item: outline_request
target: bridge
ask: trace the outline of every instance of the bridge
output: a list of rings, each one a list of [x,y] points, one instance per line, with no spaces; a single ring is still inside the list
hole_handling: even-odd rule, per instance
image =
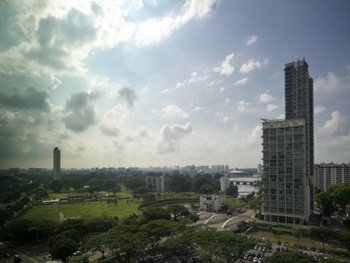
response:
[[[237,185],[258,185],[260,181],[261,180],[253,180],[255,181],[248,180],[244,180],[240,179],[238,180],[230,178],[230,182],[231,182]]]

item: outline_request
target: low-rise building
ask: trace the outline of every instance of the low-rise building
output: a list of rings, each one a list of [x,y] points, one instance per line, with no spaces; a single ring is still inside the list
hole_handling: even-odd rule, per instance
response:
[[[204,211],[215,212],[219,212],[224,205],[226,204],[225,199],[225,195],[223,194],[214,194],[210,195],[201,195],[200,198],[200,210]]]

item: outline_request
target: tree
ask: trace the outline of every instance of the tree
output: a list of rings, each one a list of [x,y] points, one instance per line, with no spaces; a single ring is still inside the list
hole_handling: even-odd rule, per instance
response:
[[[228,189],[226,191],[226,195],[232,196],[233,197],[237,197],[238,195],[238,186],[233,184],[230,184]]]
[[[106,233],[102,233],[94,234],[89,236],[85,243],[85,246],[89,249],[93,250],[94,251],[99,251],[102,255],[102,260],[106,259],[105,258],[105,253],[107,249],[108,249],[106,245],[107,241],[107,233],[105,232]]]
[[[185,176],[181,175],[175,175],[171,177],[169,184],[170,189],[175,192],[187,192],[191,190],[191,184],[189,179],[185,178]]]
[[[293,236],[297,238],[298,243],[299,245],[299,239],[302,237],[303,231],[300,227],[296,226],[297,227],[293,227],[292,232],[293,230]]]
[[[193,245],[193,235],[189,233],[186,233],[176,238],[167,239],[164,245],[165,249],[170,253],[173,253],[181,263],[185,263],[189,262],[190,258],[194,253],[195,252],[195,248]]]
[[[250,201],[249,201],[248,205],[250,209],[251,209],[258,213],[261,213],[262,200],[262,196],[256,196]]]
[[[203,184],[198,191],[199,194],[211,194],[215,191],[214,190],[211,184]]]
[[[56,193],[62,192],[61,191],[63,188],[63,184],[61,180],[53,180],[50,184],[50,189],[51,189]]]
[[[208,184],[206,185],[211,185],[211,180],[209,178],[202,176],[198,176],[198,175],[194,177],[192,181],[192,191],[197,193],[203,185]]]
[[[350,231],[345,231],[341,233],[339,237],[340,240],[347,244],[348,250],[350,250]]]
[[[325,249],[324,242],[325,241],[329,239],[331,239],[337,237],[337,233],[333,230],[329,228],[323,227],[314,227],[316,228],[311,228],[310,233],[313,236],[317,238],[322,242],[323,248],[324,249]]]
[[[197,214],[193,213],[189,216],[190,219],[193,223],[194,224],[199,220],[199,216]]]
[[[148,242],[152,248],[154,248],[159,245],[160,240],[165,237],[170,237],[174,232],[175,228],[174,228],[176,224],[170,221],[164,220],[153,220],[144,225],[142,225],[140,230],[142,231],[147,238]]]
[[[67,258],[73,254],[79,247],[78,239],[79,240],[78,236],[75,231],[66,231],[52,237],[49,242],[50,252],[53,258],[58,259],[58,258],[65,262]]]
[[[247,238],[243,236],[232,233],[234,232],[224,231],[206,230],[206,231],[193,232],[193,241],[198,244],[198,252],[202,256],[203,262],[233,262],[236,260],[232,258],[232,254],[242,251],[246,251],[250,249],[253,245],[252,241],[247,240]]]
[[[153,207],[155,208],[150,208],[143,212],[143,216],[147,222],[148,221],[161,219],[165,220],[169,220],[171,219],[171,215],[169,211],[165,209],[158,207]]]
[[[323,211],[323,213],[325,216],[329,216],[333,213],[335,209],[334,204],[334,200],[331,194],[327,192],[321,192],[317,194],[315,199],[316,199],[317,204],[320,206]]]
[[[132,177],[128,178],[125,182],[125,185],[128,189],[133,190],[137,189],[139,187],[146,186],[146,183],[144,178],[138,177]]]
[[[190,212],[186,207],[182,205],[175,204],[173,205],[168,206],[166,210],[169,212],[172,217],[174,221],[177,221],[180,217],[189,215],[190,213]]]
[[[350,218],[345,219],[343,221],[343,225],[348,229],[346,230],[350,230]]]
[[[327,192],[329,192],[332,196],[335,203],[340,206],[341,209],[344,210],[346,209],[346,206],[350,199],[350,186],[343,183],[339,183],[341,184],[332,185],[328,188]]]

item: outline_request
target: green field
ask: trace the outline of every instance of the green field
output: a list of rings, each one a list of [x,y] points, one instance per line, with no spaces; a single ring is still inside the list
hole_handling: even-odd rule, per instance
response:
[[[116,216],[120,219],[124,218],[128,216],[133,213],[138,214],[142,213],[138,209],[140,202],[134,199],[132,202],[127,202],[127,200],[119,200],[117,205],[109,204],[105,201],[84,202],[80,203],[68,204],[54,204],[46,205],[34,206],[22,217],[25,219],[48,219],[58,221],[59,219],[59,212],[63,213],[65,218],[72,217],[80,217],[84,219],[88,219],[96,217],[114,217]]]

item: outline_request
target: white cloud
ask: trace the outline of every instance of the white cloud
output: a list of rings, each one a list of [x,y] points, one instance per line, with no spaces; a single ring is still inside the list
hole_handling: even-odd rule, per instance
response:
[[[201,83],[206,82],[206,81],[209,77],[209,75],[199,75],[198,72],[192,72],[189,78],[187,78],[181,82],[177,82],[175,88],[178,89],[184,87],[184,86],[196,83]]]
[[[142,1],[118,1],[108,0],[96,2],[91,0],[81,1],[66,1],[57,3],[56,1],[41,3],[28,0],[18,4],[9,2],[8,6],[14,14],[12,23],[15,27],[10,30],[18,32],[17,36],[22,36],[21,43],[0,53],[0,59],[3,63],[0,72],[7,74],[30,73],[37,76],[42,74],[67,75],[83,75],[86,71],[84,62],[88,55],[97,50],[114,48],[121,43],[131,41],[139,45],[148,45],[157,43],[168,37],[175,31],[194,19],[206,19],[209,15],[218,0],[194,1],[187,1],[180,8],[176,7],[161,17],[151,18],[135,23],[132,17],[143,8]]]
[[[148,130],[145,126],[140,126],[133,132],[129,133],[127,137],[126,138],[127,141],[139,141],[144,138],[146,138],[150,136],[150,132]]]
[[[245,74],[254,71],[256,69],[258,69],[269,63],[269,60],[267,59],[263,60],[265,61],[260,62],[255,59],[249,59],[247,62],[242,65],[240,69],[240,73]]]
[[[278,109],[278,105],[272,104],[268,104],[266,107],[267,112],[271,112],[277,110]]]
[[[314,109],[314,114],[317,115],[322,113],[325,112],[326,108],[322,106],[316,106]]]
[[[333,111],[331,115],[331,119],[326,121],[322,128],[321,129],[322,132],[329,135],[345,135],[349,134],[349,130],[350,126],[347,118],[342,115],[339,111]]]
[[[223,92],[227,89],[224,87],[220,87],[219,91],[222,92]]]
[[[244,149],[257,149],[259,148],[261,144],[262,127],[259,123],[259,125],[255,126],[253,130],[248,136],[248,137],[242,140],[241,144],[241,148]]]
[[[265,93],[260,94],[258,98],[259,102],[262,103],[267,104],[271,102],[276,100],[276,98],[269,94],[265,92]]]
[[[240,112],[247,112],[251,110],[251,106],[252,104],[248,102],[244,101],[239,101],[238,104],[237,110]]]
[[[226,124],[227,123],[229,122],[230,118],[227,116],[222,112],[217,112],[215,116],[221,119],[222,122]]]
[[[248,37],[246,43],[247,46],[250,46],[257,42],[257,41],[259,37],[255,35]]]
[[[101,124],[99,127],[99,128],[105,135],[112,136],[116,137],[117,136],[120,134],[120,130],[116,127],[112,126],[108,124]]]
[[[245,85],[247,83],[248,79],[249,78],[243,78],[235,82],[235,85]]]
[[[190,21],[194,19],[202,19],[208,17],[213,7],[217,1],[215,0],[198,1],[192,0],[194,1],[188,1],[184,4],[182,9],[182,13],[175,15],[172,13],[160,18],[151,18],[137,25],[135,35],[135,40],[137,44],[142,45],[148,45],[159,42],[165,38],[169,37],[173,32],[179,29],[184,25]]]
[[[187,118],[189,117],[188,113],[187,113],[180,108],[179,106],[175,105],[168,105],[168,106],[162,109],[162,117],[167,118],[172,118],[176,117],[181,118]]]
[[[231,99],[230,98],[226,98],[225,101],[224,105],[227,106],[231,103]]]
[[[349,73],[343,77],[339,77],[334,74],[333,72],[329,72],[326,77],[327,78],[321,78],[323,77],[318,78],[314,81],[314,85],[315,91],[321,91],[329,93],[347,89],[349,86],[348,84],[350,80],[350,75]]]
[[[227,76],[231,75],[234,71],[234,67],[232,66],[231,62],[234,56],[234,53],[230,53],[232,54],[227,55],[224,61],[218,66],[213,69],[214,71],[220,73],[221,75],[225,75]]]
[[[158,151],[161,153],[166,153],[175,152],[177,149],[181,139],[187,135],[191,134],[192,132],[192,124],[189,122],[184,125],[165,125],[161,128],[158,141],[157,143]]]

